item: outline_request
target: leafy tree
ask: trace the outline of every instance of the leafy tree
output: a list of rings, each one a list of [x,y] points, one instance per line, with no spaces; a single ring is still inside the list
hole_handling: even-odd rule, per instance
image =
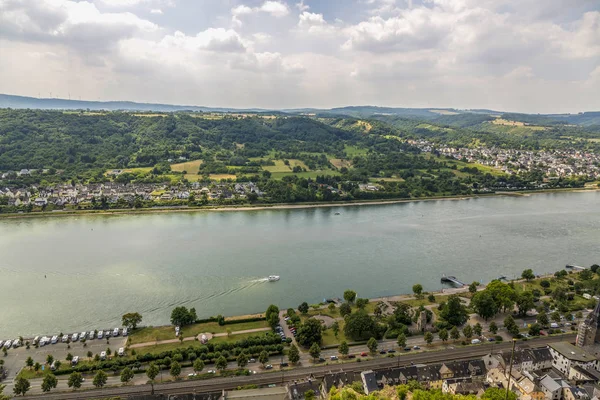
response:
[[[529,334],[532,336],[539,336],[541,328],[540,324],[536,323],[535,323],[531,325],[529,329]]]
[[[136,312],[132,313],[127,313],[122,316],[122,325],[128,328],[133,330],[134,329],[141,323],[142,319],[142,315]]]
[[[171,315],[171,322],[173,325],[180,326],[189,325],[195,323],[196,317],[196,313],[194,308],[188,310],[185,306],[180,306],[173,309]]]
[[[352,303],[355,301],[356,297],[356,292],[352,290],[346,290],[343,295],[344,298],[346,302],[351,303]]]
[[[298,306],[298,310],[303,314],[307,314],[309,310],[309,306],[307,302],[303,302]]]
[[[72,387],[76,389],[80,388],[82,384],[83,380],[81,373],[77,372],[72,372],[69,377],[67,382],[68,386],[68,387]]]
[[[459,326],[464,324],[467,320],[468,316],[466,308],[460,301],[459,297],[456,295],[451,295],[448,300],[443,306],[440,311],[440,315],[442,319],[443,319],[451,325],[455,326]]]
[[[49,373],[45,375],[44,376],[41,386],[43,392],[45,393],[50,391],[55,388],[56,388],[58,381],[55,375],[51,373]]]
[[[54,360],[54,357],[50,354],[48,354],[46,358],[46,360],[47,364],[51,365]]]
[[[338,321],[334,321],[331,327],[331,328],[333,332],[335,337],[337,338],[339,333],[339,325]]]
[[[351,307],[348,303],[344,303],[340,306],[339,311],[341,316],[344,317],[352,313]]]
[[[460,337],[460,333],[457,327],[455,325],[450,331],[450,337],[454,340],[458,340]]]
[[[293,344],[289,347],[288,354],[288,358],[291,363],[294,364],[298,363],[300,360],[300,355],[298,347]]]
[[[336,307],[334,303],[329,303],[328,308],[328,309],[331,313],[335,312]]]
[[[170,375],[174,377],[176,379],[178,379],[181,374],[181,366],[178,361],[173,361],[171,364],[170,371]],[[220,366],[220,361],[222,357],[222,356],[214,363],[218,370]],[[226,365],[226,361],[225,359],[225,363]]]
[[[471,339],[473,335],[473,329],[470,325],[466,325],[463,329],[463,334],[466,339]]]
[[[593,264],[590,268],[590,269],[593,273],[597,273],[597,272],[600,267],[598,264]]]
[[[489,324],[489,332],[496,334],[498,330],[497,324],[493,321]]]
[[[476,311],[478,315],[487,320],[495,316],[498,310],[497,305],[492,296],[487,290],[483,290],[473,295],[471,302],[472,307]]]
[[[474,325],[473,330],[474,335],[479,337],[480,336],[482,335],[482,329],[483,331],[481,324],[479,322]]]
[[[538,314],[536,319],[539,324],[544,327],[549,325],[549,321],[548,317],[546,313],[542,311]]]
[[[34,363],[33,359],[30,357],[28,357],[26,361],[26,365],[31,369],[33,367]]]
[[[30,389],[30,381],[22,377],[17,377],[14,382],[13,391],[15,395],[22,395],[24,396]]]
[[[349,352],[349,347],[346,341],[342,341],[339,346],[338,348],[338,352],[344,356],[347,356]]]
[[[314,400],[316,396],[314,390],[310,389],[304,393],[304,400]]]
[[[371,354],[375,354],[377,350],[378,344],[377,340],[373,337],[372,337],[368,340],[367,345],[367,347],[369,350]]]
[[[579,319],[583,318],[583,313],[580,311],[578,311],[575,315],[576,318]]]
[[[402,348],[406,346],[406,336],[404,333],[400,333],[397,338],[397,342],[398,346]]]
[[[579,278],[583,281],[587,281],[592,279],[594,272],[588,269],[583,269],[579,274]]]
[[[519,334],[519,329],[512,316],[508,315],[504,320],[504,325],[507,330],[511,335],[516,336]]]
[[[271,304],[267,309],[265,313],[265,317],[270,326],[273,328],[279,323],[279,309],[276,305]]]
[[[70,353],[68,353],[66,357],[66,360],[70,362],[71,360],[72,362],[73,357],[74,356]]]
[[[424,335],[424,339],[427,344],[430,345],[432,342],[434,338],[433,339],[433,334],[430,332],[426,332]]]
[[[320,321],[314,318],[310,318],[304,322],[297,330],[296,341],[302,346],[306,347],[310,347],[314,342],[320,345],[322,338],[322,326]]]
[[[357,299],[356,300],[356,304],[357,308],[362,309],[364,309],[369,302],[369,300],[365,298],[359,298]]]
[[[513,288],[509,285],[502,282],[498,280],[494,280],[486,287],[485,291],[490,293],[496,304],[497,309],[502,309],[503,313],[513,308],[516,298],[516,293]]]
[[[236,361],[239,368],[244,368],[248,365],[249,359],[248,355],[244,352],[241,352],[238,356]]]
[[[477,292],[478,282],[475,282],[475,281],[470,284],[468,289],[471,294],[473,294]]]
[[[318,358],[319,358],[321,351],[320,345],[316,342],[312,344],[309,350],[309,353],[313,359],[314,360],[316,360]]]
[[[203,360],[199,358],[193,362],[193,369],[196,373],[200,372],[204,369],[205,365]]]
[[[434,294],[429,294],[428,297],[428,301],[431,303],[435,303],[436,300]]]
[[[420,284],[414,284],[412,288],[413,292],[417,298],[422,298],[423,286]]]
[[[517,400],[517,396],[513,391],[508,391],[508,399],[506,399],[506,391],[503,389],[492,387],[493,388],[488,388],[485,392],[481,397],[481,399],[486,400]]]
[[[346,337],[355,340],[365,340],[372,336],[378,336],[378,329],[377,324],[372,317],[362,310],[360,310],[347,316],[344,327],[344,333]]]
[[[10,396],[6,395],[3,394],[4,388],[5,390],[6,385],[0,384],[0,400],[10,400]]]
[[[41,364],[39,362],[35,362],[33,369],[34,367],[34,371],[38,372],[41,368]],[[1,370],[1,366],[0,368]]]
[[[522,272],[521,277],[526,280],[529,281],[533,280],[535,277],[534,273],[533,273],[532,269],[527,269]]]
[[[121,382],[126,384],[133,379],[134,375],[134,372],[129,367],[125,367],[122,371],[120,375],[120,380]]]
[[[108,378],[107,374],[102,370],[99,370],[95,375],[93,379],[93,384],[96,388],[100,388],[104,386],[107,382],[107,378]]]
[[[438,335],[440,339],[444,342],[446,342],[447,341],[449,337],[449,333],[448,333],[447,329],[443,328],[439,331]]]
[[[93,356],[93,352],[92,351],[89,351],[87,352],[87,356],[90,360]]]
[[[521,316],[525,316],[529,310],[535,308],[535,305],[533,293],[530,291],[525,291],[520,294],[518,293],[516,302],[518,309],[518,314]]]
[[[263,367],[268,363],[269,359],[269,355],[267,351],[263,350],[259,355],[258,361],[263,365]]]
[[[554,311],[550,316],[551,319],[555,322],[560,322],[561,318],[560,313],[558,311]]]
[[[552,285],[551,284],[548,280],[544,279],[540,281],[540,286],[544,288],[548,288]]]
[[[151,363],[147,369],[146,370],[146,374],[150,381],[152,389],[151,388],[151,393],[154,394],[154,381],[156,377],[159,373],[160,372],[159,368],[155,363]]]

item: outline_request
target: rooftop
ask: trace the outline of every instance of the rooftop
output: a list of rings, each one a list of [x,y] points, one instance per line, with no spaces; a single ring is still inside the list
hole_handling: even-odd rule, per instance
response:
[[[587,362],[594,361],[595,357],[582,349],[573,345],[573,344],[566,342],[560,342],[556,343],[550,344],[551,348],[552,348],[566,358],[570,360],[583,362]]]

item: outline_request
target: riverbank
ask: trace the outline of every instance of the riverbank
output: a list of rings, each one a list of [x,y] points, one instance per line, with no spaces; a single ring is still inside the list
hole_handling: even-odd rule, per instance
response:
[[[561,189],[509,192],[499,192],[487,194],[480,194],[453,196],[440,196],[404,199],[374,200],[361,200],[337,202],[286,203],[266,204],[246,204],[238,206],[214,206],[194,207],[184,206],[131,209],[97,210],[78,210],[20,213],[0,214],[0,218],[12,219],[17,218],[62,217],[85,215],[130,215],[164,213],[183,213],[211,211],[215,212],[250,211],[273,210],[300,209],[323,208],[356,206],[377,205],[385,205],[405,203],[447,200],[463,200],[496,197],[512,197],[529,196],[533,194],[542,194],[572,192],[576,193],[600,191],[600,188],[567,188]]]

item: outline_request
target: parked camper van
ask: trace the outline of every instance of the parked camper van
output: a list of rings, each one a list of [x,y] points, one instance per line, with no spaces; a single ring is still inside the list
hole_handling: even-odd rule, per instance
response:
[[[118,349],[118,355],[120,356],[124,356],[125,352],[124,354],[124,348],[122,347]]]

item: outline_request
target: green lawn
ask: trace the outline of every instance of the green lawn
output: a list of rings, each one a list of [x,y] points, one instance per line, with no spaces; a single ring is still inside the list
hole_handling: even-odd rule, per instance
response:
[[[182,328],[182,336],[187,337],[196,336],[201,333],[225,333],[229,328],[232,332],[252,329],[265,328],[269,327],[266,321],[256,321],[252,322],[244,322],[220,326],[217,322],[213,322],[190,325]],[[130,334],[130,344],[142,343],[158,341],[162,340],[175,339],[175,331],[173,326],[162,326],[160,327],[150,327],[142,328]]]
[[[314,179],[320,175],[329,175],[331,176],[336,175],[340,175],[341,172],[328,169],[326,170],[321,170],[302,172],[297,173],[291,172],[274,172],[270,175],[272,179],[281,179],[286,176],[296,176],[300,178],[310,178]]]
[[[352,158],[356,156],[359,156],[367,154],[368,150],[365,148],[363,148],[356,146],[345,145],[344,150],[347,155],[348,158]]]
[[[338,321],[340,329],[337,338],[335,337],[332,329],[327,329],[323,332],[322,339],[322,346],[327,346],[336,345],[347,339],[346,338],[343,331],[344,325],[344,320]]]
[[[198,348],[203,345],[198,341],[185,341],[182,343],[178,342],[174,343],[161,344],[157,345],[146,346],[134,349],[137,354],[144,354],[148,353],[153,354],[158,354],[162,352],[175,350],[178,349],[186,349],[189,347]],[[246,333],[244,334],[234,335],[214,338],[210,340],[210,343],[217,344],[227,342],[234,342],[252,337],[261,336],[265,333]]]

